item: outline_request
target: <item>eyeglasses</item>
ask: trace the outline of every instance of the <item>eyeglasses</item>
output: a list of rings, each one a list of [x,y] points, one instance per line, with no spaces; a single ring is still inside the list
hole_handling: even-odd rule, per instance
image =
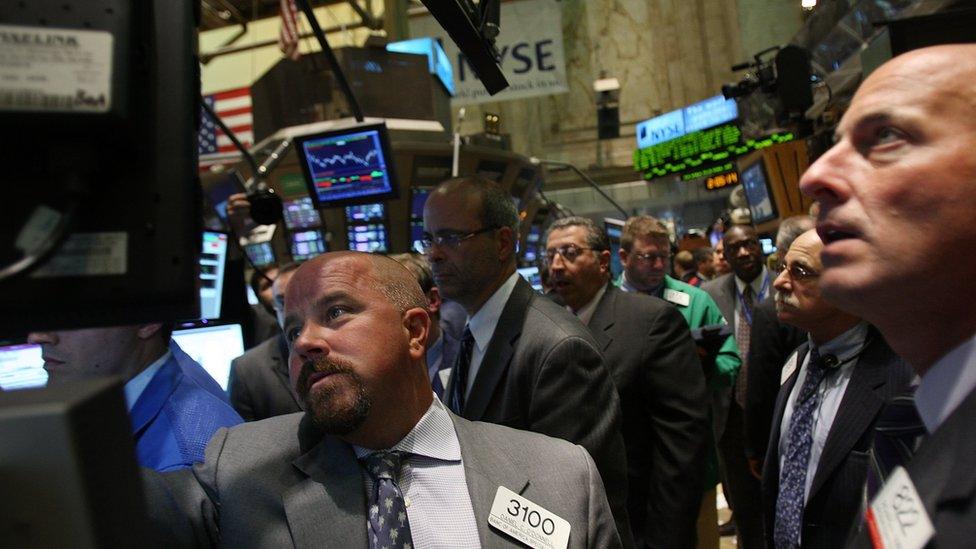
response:
[[[759,240],[751,239],[742,241],[726,244],[724,248],[724,253],[727,258],[734,255],[741,249],[756,250],[760,248]]]
[[[776,273],[781,273],[786,269],[789,273],[790,277],[794,280],[799,281],[809,280],[819,277],[820,273],[813,270],[799,263],[794,263],[788,266],[782,262],[775,266]]]
[[[657,262],[655,261],[660,260],[666,264],[670,258],[670,253],[637,253],[635,252],[630,254],[630,256],[641,262],[652,263]]]
[[[447,232],[437,235],[432,235],[429,233],[423,233],[422,237],[418,242],[423,253],[428,253],[435,245],[452,249],[456,249],[461,243],[474,237],[481,234],[496,230],[499,227],[489,226],[469,233],[451,232]]]
[[[546,250],[546,261],[551,264],[554,260],[557,254],[567,261],[571,263],[573,262],[585,251],[593,250],[593,248],[581,247],[572,244],[568,244],[555,248]]]

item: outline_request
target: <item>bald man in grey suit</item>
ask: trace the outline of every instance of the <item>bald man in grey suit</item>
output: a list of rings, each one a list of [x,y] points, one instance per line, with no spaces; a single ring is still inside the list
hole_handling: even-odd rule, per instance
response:
[[[493,504],[501,493],[502,513],[510,515],[530,504],[544,516],[556,516],[568,522],[568,547],[621,547],[601,479],[592,460],[582,447],[556,439],[489,424],[468,421],[451,414],[431,392],[424,362],[425,344],[430,322],[423,293],[409,272],[390,258],[352,252],[327,253],[303,266],[295,274],[287,292],[285,333],[290,345],[289,371],[307,412],[278,417],[219,432],[209,444],[205,462],[181,474],[161,475],[146,471],[146,483],[157,536],[169,546],[294,547],[377,547],[383,545],[381,531],[375,528],[377,478],[360,464],[375,454],[402,452],[404,464],[394,478],[398,503],[406,509],[399,521],[406,525],[395,546],[452,547],[518,547],[520,543],[488,522]],[[534,530],[539,536],[562,531],[555,520],[552,528]],[[508,495],[502,487],[522,497]]]

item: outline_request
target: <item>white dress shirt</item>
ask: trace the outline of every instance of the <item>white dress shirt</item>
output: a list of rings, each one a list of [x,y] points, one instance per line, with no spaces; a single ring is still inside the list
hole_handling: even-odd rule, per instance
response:
[[[851,378],[855,366],[864,347],[868,331],[868,323],[863,321],[834,339],[818,347],[821,357],[828,354],[836,356],[841,366],[835,371],[828,371],[818,387],[819,401],[815,411],[812,430],[813,439],[808,463],[804,493],[804,506],[809,496],[809,492],[828,436]],[[788,445],[789,428],[796,400],[806,378],[811,354],[808,352],[787,400],[780,428],[779,449],[779,462],[781,474],[784,469],[784,461]]]
[[[976,335],[958,346],[937,361],[922,378],[915,395],[915,405],[928,432],[933,433],[952,413],[976,387]]]
[[[579,318],[584,325],[588,325],[588,324],[592,317],[598,304],[604,295],[607,289],[607,285],[603,285],[589,302],[582,307],[577,311],[573,311],[572,308],[567,306],[567,308]]]
[[[172,352],[167,350],[162,356],[152,363],[140,373],[128,381],[124,386],[124,394],[127,404],[128,410],[131,412],[135,404],[152,379],[159,370],[172,356]]]
[[[485,354],[488,345],[496,330],[499,318],[513,290],[520,275],[516,271],[504,282],[474,315],[468,318],[467,325],[471,332],[474,339],[474,346],[467,376],[466,402]]]
[[[404,498],[414,548],[449,549],[481,548],[475,516],[467,486],[460,448],[453,422],[443,404],[435,395],[432,404],[411,431],[391,449],[412,453],[403,461],[397,481]],[[361,459],[375,451],[353,445],[356,456]],[[375,483],[369,474],[365,474],[367,494],[371,494]],[[367,518],[365,526],[368,531],[369,523]]]

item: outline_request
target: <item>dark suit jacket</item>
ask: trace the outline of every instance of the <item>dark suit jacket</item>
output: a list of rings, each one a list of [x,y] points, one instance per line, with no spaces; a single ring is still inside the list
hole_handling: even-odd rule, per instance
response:
[[[833,548],[842,547],[855,522],[859,517],[875,423],[885,403],[908,389],[915,373],[890,348],[878,332],[872,328],[869,334],[870,341],[854,367],[852,375],[829,433],[812,483],[803,516],[801,539],[803,548]],[[772,547],[775,512],[780,472],[779,461],[780,428],[787,399],[796,381],[802,362],[808,351],[808,343],[799,347],[797,368],[782,386],[778,395],[762,479],[764,516],[767,546]]]
[[[976,437],[974,429],[976,422],[976,391],[972,391],[938,429],[924,440],[906,469],[920,497],[935,531],[934,539],[925,547],[933,549],[972,547],[976,538],[976,470],[973,466],[973,458],[976,454]],[[861,530],[851,547],[871,548],[872,544],[865,528]]]
[[[302,411],[299,403],[290,386],[287,362],[287,351],[282,334],[278,335],[249,350],[243,355],[232,361],[228,388],[232,405],[245,421],[255,421],[275,416]]]
[[[501,314],[474,381],[462,414],[465,419],[495,423],[544,434],[579,444],[591,454],[602,477],[618,529],[625,547],[632,545],[626,510],[627,489],[625,448],[621,431],[621,414],[618,394],[593,337],[582,323],[569,312],[533,290],[527,282],[520,277]],[[445,393],[450,394],[457,377],[453,373]]]
[[[781,372],[784,364],[798,346],[808,340],[806,332],[778,320],[774,300],[765,300],[756,307],[750,334],[749,362],[745,416],[746,451],[748,456],[763,462],[770,434],[772,419],[780,386]]]
[[[351,446],[336,438],[318,433],[303,414],[290,414],[219,431],[208,446],[205,461],[192,469],[164,475],[144,470],[144,481],[155,537],[161,547],[217,546],[239,548],[367,548],[367,502],[364,474]],[[592,460],[582,448],[566,442],[485,423],[472,423],[452,415],[463,461],[465,477],[481,545],[486,549],[525,547],[488,524],[488,517],[498,486],[505,486],[570,522],[569,548],[619,548],[620,543],[600,479]]]
[[[624,292],[610,283],[588,324],[599,344],[618,390],[623,416],[623,432],[628,458],[628,513],[637,547],[671,548],[694,547],[697,518],[701,501],[701,491],[693,488],[701,484],[710,425],[705,379],[688,326],[677,309],[662,300],[645,295]]]

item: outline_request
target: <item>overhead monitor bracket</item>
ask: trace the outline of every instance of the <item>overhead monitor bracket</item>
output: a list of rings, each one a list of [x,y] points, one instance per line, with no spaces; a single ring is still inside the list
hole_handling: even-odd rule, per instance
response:
[[[490,95],[494,95],[508,87],[509,83],[502,72],[498,62],[500,56],[495,45],[499,27],[499,11],[498,0],[482,0],[479,8],[469,0],[421,0],[427,9],[449,35],[466,58]]]

